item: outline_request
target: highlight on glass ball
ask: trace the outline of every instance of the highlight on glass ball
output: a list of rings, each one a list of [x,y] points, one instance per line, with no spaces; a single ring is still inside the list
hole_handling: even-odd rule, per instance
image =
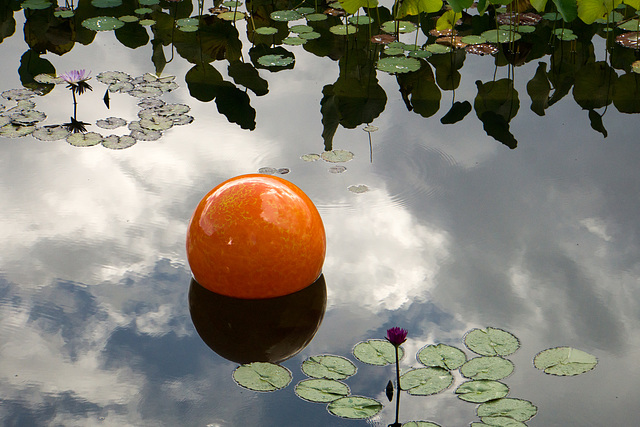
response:
[[[326,250],[326,238],[322,220],[314,204],[302,190],[290,182],[275,176],[259,174],[250,174],[229,179],[212,189],[198,204],[189,223],[187,234],[187,257],[194,278],[200,285],[216,293],[236,298],[253,299],[271,298],[290,294],[311,285],[321,274]]]

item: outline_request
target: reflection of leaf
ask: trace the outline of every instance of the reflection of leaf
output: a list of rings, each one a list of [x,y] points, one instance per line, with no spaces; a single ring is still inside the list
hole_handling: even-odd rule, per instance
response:
[[[459,86],[461,79],[461,75],[458,70],[463,66],[465,55],[464,49],[457,49],[448,54],[436,55],[431,56],[428,60],[435,68],[435,76],[438,86],[443,90],[454,90]]]
[[[196,65],[187,72],[185,76],[185,80],[191,96],[203,102],[208,102],[214,99],[217,95],[218,89],[223,80],[222,76],[214,67],[209,64],[204,64],[202,65]]]
[[[292,376],[289,370],[279,365],[265,362],[256,362],[239,366],[233,373],[233,379],[241,386],[254,391],[274,391],[285,387],[291,382]]]
[[[396,362],[395,347],[390,342],[383,340],[372,339],[367,341],[361,342],[356,345],[353,350],[354,356],[363,363],[382,366],[394,363]],[[402,358],[404,351],[402,347],[399,347],[399,358]]]
[[[444,369],[436,367],[428,367],[410,370],[400,377],[400,388],[407,391],[412,395],[430,395],[439,393],[450,386],[453,382],[453,377],[451,373]]]
[[[476,403],[481,403],[496,399],[505,397],[508,393],[509,389],[506,385],[497,381],[487,380],[473,380],[462,383],[455,391],[459,398],[466,401]]]
[[[630,74],[625,74],[616,79],[613,85],[613,103],[619,112],[631,114],[636,113],[640,113],[640,77],[635,73],[628,73]]]
[[[20,66],[18,71],[22,85],[27,88],[34,89],[38,87],[45,90],[43,92],[47,93],[55,87],[51,85],[40,84],[35,81],[34,77],[40,74],[51,74],[55,76],[56,72],[55,68],[47,59],[41,58],[34,50],[28,49],[22,56],[20,60]]]
[[[466,334],[464,340],[466,346],[472,351],[478,354],[486,356],[506,356],[515,352],[520,346],[519,340],[515,336],[508,332],[497,328],[488,327],[485,329],[473,329]]]
[[[427,366],[438,367],[449,370],[457,369],[466,362],[466,355],[458,348],[444,344],[427,345],[419,351],[417,355],[418,361]]]
[[[300,382],[296,385],[295,390],[296,395],[305,400],[313,402],[326,403],[331,402],[339,398],[350,395],[349,387],[345,384],[335,380],[319,379],[308,379]]]
[[[503,398],[497,400],[484,403],[479,406],[477,410],[478,416],[482,418],[501,417],[506,417],[523,422],[528,420],[534,416],[537,412],[537,407],[530,402],[523,399]],[[506,425],[504,424],[497,424],[487,423],[483,418],[483,422],[492,425]]]
[[[609,135],[604,127],[602,120],[602,116],[594,110],[589,110],[588,116],[589,116],[591,128],[599,132],[606,138]]]
[[[576,75],[573,91],[574,100],[583,108],[588,110],[604,107],[612,102],[612,91],[617,75],[613,69],[604,61],[597,62],[588,64],[582,67]]]
[[[455,101],[451,108],[441,119],[441,124],[453,124],[458,122],[464,118],[472,109],[470,102],[466,101],[463,102]]]
[[[331,355],[319,355],[317,356],[312,356],[303,362],[301,368],[304,373],[309,376],[315,378],[322,378],[334,380],[339,380],[347,378],[355,374],[357,369],[353,363],[347,359],[343,357]]]
[[[256,125],[255,121],[256,111],[251,107],[249,96],[229,82],[225,82],[218,90],[218,94],[215,100],[218,110],[221,114],[225,115],[230,122],[238,124],[243,129],[254,130]]]
[[[268,93],[268,82],[260,77],[257,71],[250,63],[246,63],[239,61],[234,61],[228,65],[228,75],[233,78],[236,84],[239,84],[248,88],[254,92],[258,96],[264,95]]]
[[[146,29],[136,22],[132,23],[131,22],[124,25],[124,26],[115,30],[115,36],[124,46],[133,49],[146,45],[149,41],[149,36]]]
[[[542,351],[535,356],[534,361],[534,366],[548,374],[563,376],[569,376],[581,374],[594,369],[597,364],[597,360],[595,356],[577,349],[569,347],[557,347]]]
[[[335,400],[328,405],[327,408],[330,413],[339,417],[351,419],[364,419],[372,417],[382,410],[382,404],[374,399],[358,396],[348,396]]]
[[[412,110],[426,118],[435,114],[438,110],[440,106],[441,94],[440,90],[436,84],[432,69],[427,63],[423,63],[421,68],[416,72],[405,74],[399,74],[396,76],[404,102],[410,112]]]
[[[517,91],[513,88],[513,82],[510,78],[484,83],[477,81],[476,85],[478,89],[478,93],[475,99],[474,108],[478,117],[483,123],[486,133],[511,148],[515,148],[517,142],[513,136],[509,131],[509,121],[517,114],[519,107],[519,100]]]
[[[483,128],[487,134],[508,147],[514,150],[517,146],[517,141],[513,135],[509,132],[509,123],[501,116],[491,111],[486,111],[479,117],[483,124]]]
[[[540,62],[537,68],[534,76],[528,83],[526,88],[531,100],[531,110],[539,116],[545,116],[545,110],[548,106],[549,95],[551,88],[546,72],[546,63]]]

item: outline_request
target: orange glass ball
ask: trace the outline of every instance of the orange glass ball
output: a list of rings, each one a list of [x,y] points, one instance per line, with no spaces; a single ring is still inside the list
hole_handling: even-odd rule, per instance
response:
[[[199,284],[216,293],[237,298],[254,299],[268,298],[287,295],[309,286],[320,276],[326,249],[326,238],[322,220],[314,204],[305,193],[293,184],[281,178],[269,175],[252,174],[239,176],[223,182],[208,193],[200,202],[194,212],[189,224],[187,234],[187,257],[193,275]]]

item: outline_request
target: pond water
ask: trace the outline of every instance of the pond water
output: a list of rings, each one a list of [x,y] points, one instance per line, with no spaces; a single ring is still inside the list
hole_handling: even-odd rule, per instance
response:
[[[1,91],[37,87],[47,93],[29,98],[47,116],[33,127],[83,121],[88,131],[121,137],[131,133],[127,125],[109,131],[95,122],[115,116],[130,125],[161,99],[167,105],[187,106],[165,131],[156,114],[133,142],[126,137],[80,148],[63,140],[47,141],[32,135],[0,135],[0,419],[3,425],[384,426],[426,420],[444,427],[479,424],[478,405],[457,398],[455,391],[466,379],[455,369],[452,386],[429,397],[402,392],[396,415],[397,391],[391,402],[384,395],[395,365],[375,366],[362,363],[351,352],[358,342],[385,338],[388,328],[408,329],[400,373],[423,367],[415,355],[426,345],[443,343],[478,357],[462,342],[468,330],[491,327],[511,332],[521,346],[506,357],[516,367],[502,382],[509,387],[508,398],[523,399],[538,407],[526,426],[637,426],[640,375],[640,169],[638,79],[631,69],[638,52],[604,39],[603,24],[572,23],[579,40],[520,45],[524,56],[511,65],[503,53],[481,56],[458,50],[419,60],[420,70],[396,76],[377,69],[369,37],[332,35],[325,25],[320,38],[303,46],[284,45],[295,63],[279,68],[256,65],[267,45],[254,49],[246,34],[250,19],[233,23],[209,16],[195,33],[174,31],[173,17],[198,17],[198,4],[163,2],[147,15],[158,22],[97,33],[53,18],[53,10],[21,9],[17,1],[2,1]],[[200,198],[225,179],[265,168],[298,185],[315,203],[326,226],[328,254],[311,297],[248,306],[213,296],[192,283],[185,250],[186,226]],[[298,353],[279,362],[292,376],[290,385],[273,392],[257,392],[238,386],[232,375],[240,363],[228,354],[254,350],[267,321],[292,310],[298,328],[278,339],[303,342]],[[368,420],[343,419],[328,412],[326,403],[313,403],[297,397],[294,386],[308,377],[300,369],[308,357],[329,354],[350,359],[358,373],[344,380],[352,395],[376,399],[383,408]],[[535,368],[532,358],[549,347],[571,346],[597,358],[595,369],[576,376],[552,376]],[[73,96],[66,84],[38,85],[32,79],[38,74],[87,69],[92,90]],[[139,91],[153,83],[164,90],[149,98],[109,92],[106,108],[107,71],[125,72]],[[29,134],[30,126],[15,126],[16,115],[32,109],[2,95],[3,125]],[[269,24],[269,12],[300,5],[265,2],[251,15],[260,27]],[[310,155],[342,149],[354,155],[346,162],[310,161]],[[217,335],[231,315],[247,334]],[[428,38],[421,31],[401,35],[400,40],[422,46]],[[78,16],[99,16],[89,2],[79,1]],[[535,32],[537,39],[549,41],[552,25]],[[280,31],[306,20],[270,23]],[[465,18],[469,27],[479,23],[478,12]],[[78,132],[74,145],[89,144]]]

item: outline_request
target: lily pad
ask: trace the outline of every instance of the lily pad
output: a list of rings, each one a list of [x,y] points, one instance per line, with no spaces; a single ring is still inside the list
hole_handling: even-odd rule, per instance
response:
[[[331,151],[326,151],[321,154],[321,158],[327,162],[336,163],[347,162],[353,159],[355,153],[345,150],[340,149],[336,149]]]
[[[173,122],[170,118],[164,117],[157,115],[158,116],[153,116],[149,118],[144,118],[140,120],[140,126],[145,129],[156,131],[163,131],[168,129],[173,126]]]
[[[513,372],[514,366],[512,362],[499,356],[484,356],[470,359],[460,367],[460,372],[464,377],[472,379],[495,380],[503,379],[508,376]]]
[[[270,16],[274,21],[279,21],[283,22],[294,21],[302,18],[303,16],[299,13],[293,10],[279,10],[271,13]]]
[[[319,154],[311,153],[309,154],[302,155],[300,158],[304,161],[307,162],[313,162],[321,159],[321,157]]]
[[[415,50],[417,51],[412,51],[408,53],[408,56],[412,58],[420,58],[425,59],[430,57],[434,54],[433,53],[425,50]]]
[[[295,394],[306,401],[321,403],[328,403],[350,394],[350,388],[345,384],[336,380],[322,379],[308,379],[300,382],[295,386]]]
[[[413,71],[417,71],[420,67],[420,62],[418,59],[406,57],[385,57],[387,58],[382,58],[377,62],[376,68],[380,70],[391,74],[400,73],[407,73]]]
[[[277,174],[277,169],[272,167],[262,167],[258,169],[258,173],[262,174],[273,175]]]
[[[472,329],[465,335],[464,342],[468,349],[480,355],[489,356],[507,356],[517,351],[520,346],[520,342],[515,336],[508,332],[497,328],[488,327],[485,329]]]
[[[359,194],[367,192],[370,190],[369,187],[363,184],[360,184],[356,185],[352,185],[347,188],[350,191],[354,193]],[[402,348],[399,349],[402,351]]]
[[[152,8],[144,7],[142,8],[138,8],[134,10],[134,13],[141,15],[149,14],[153,12]],[[142,22],[141,20],[140,22]]]
[[[344,166],[340,165],[336,165],[329,168],[328,171],[331,173],[336,174],[345,172],[348,169]]]
[[[487,41],[484,37],[476,35],[469,35],[461,37],[461,41],[469,45],[470,44],[479,44],[484,43]]]
[[[395,363],[396,359],[395,346],[386,340],[372,339],[371,340],[360,342],[353,349],[353,353],[356,358],[362,362],[372,365],[382,366]],[[400,360],[404,355],[404,351],[402,347],[398,347],[398,354]]]
[[[267,54],[269,55],[264,55],[258,58],[258,63],[266,67],[281,67],[289,65],[294,62],[294,58],[290,57],[286,57],[282,55],[278,54]]]
[[[37,128],[33,131],[32,136],[37,139],[43,141],[55,141],[65,139],[71,133],[63,127],[59,126],[55,126],[53,127],[43,127]]]
[[[301,368],[306,375],[313,378],[322,378],[335,380],[339,380],[347,378],[355,374],[357,370],[356,366],[350,361],[344,357],[331,355],[320,355],[316,356],[312,356],[303,362]]]
[[[128,74],[123,72],[117,71],[107,71],[101,73],[96,76],[96,79],[101,82],[108,85],[113,84],[119,82],[127,81],[131,81],[132,77]]]
[[[102,144],[105,148],[113,149],[115,150],[128,148],[136,144],[136,139],[129,135],[117,136],[119,135],[109,135],[103,139]]]
[[[374,20],[368,16],[359,16],[353,15],[348,18],[349,23],[353,24],[354,25],[367,25],[374,22]]]
[[[267,26],[263,27],[259,27],[255,29],[255,33],[262,35],[272,35],[278,33],[278,29],[273,27]]]
[[[81,25],[86,28],[90,30],[97,31],[108,31],[117,29],[122,27],[126,24],[124,22],[114,17],[102,16],[97,17],[89,18],[82,21]]]
[[[451,52],[452,48],[450,46],[437,43],[433,43],[435,44],[430,44],[426,46],[425,45],[425,50],[434,54],[441,54]]]
[[[477,410],[477,414],[482,420],[484,422],[491,425],[505,425],[503,424],[495,424],[487,423],[484,418],[487,417],[507,417],[522,422],[529,420],[537,413],[537,407],[530,402],[525,400],[512,398],[504,398],[484,403],[479,406]]]
[[[27,0],[23,2],[22,1],[21,7],[24,9],[40,10],[48,8],[52,5],[52,3],[46,0]]]
[[[218,18],[227,21],[236,21],[241,20],[245,18],[245,14],[243,12],[235,11],[230,11],[228,12],[224,12],[217,15]]]
[[[445,369],[434,367],[427,367],[425,368],[420,368],[409,371],[400,377],[400,388],[407,391],[410,395],[431,395],[439,393],[449,387],[453,382],[453,377],[451,373]]]
[[[459,398],[466,401],[474,403],[482,403],[507,396],[509,389],[506,385],[497,381],[487,380],[473,380],[462,383],[455,391]]]
[[[293,33],[299,34],[312,32],[314,31],[313,27],[306,25],[302,24],[300,25],[295,25],[291,27],[290,26],[290,31]]]
[[[78,147],[85,147],[94,146],[99,144],[103,141],[103,136],[98,133],[94,132],[88,132],[86,133],[73,133],[68,136],[66,140],[69,144]]]
[[[470,427],[524,427],[528,427],[525,423],[515,420],[509,417],[504,417],[497,416],[493,417],[483,417],[484,422],[478,423],[471,423]]]
[[[307,40],[296,36],[294,37],[287,37],[283,40],[283,44],[294,46],[301,45],[307,42]]]
[[[92,0],[91,3],[94,7],[99,8],[110,8],[117,7],[122,5],[122,0]]]
[[[253,362],[253,363],[241,365],[233,371],[233,379],[241,386],[251,390],[267,392],[281,389],[289,385],[292,379],[292,374],[288,369],[276,364],[264,362]]]
[[[396,26],[399,33],[410,33],[417,30],[417,26],[411,22],[407,21],[388,21],[383,23],[381,27],[382,30],[388,33],[396,33]],[[397,22],[397,27],[396,25]]]
[[[481,36],[485,38],[489,43],[504,43],[513,42],[518,40],[522,37],[518,32],[510,30],[492,29],[493,30],[488,30],[481,33]]]
[[[63,19],[72,17],[76,13],[72,10],[61,9],[59,10],[54,11],[54,16],[58,18],[62,18]]]
[[[106,129],[114,129],[123,126],[127,125],[127,121],[121,118],[111,117],[107,117],[109,118],[97,120],[96,125],[101,128]]]
[[[358,31],[356,26],[347,24],[348,25],[336,25],[329,28],[330,32],[336,35],[340,35],[341,36],[354,34]]]
[[[332,414],[342,418],[353,419],[365,419],[373,417],[382,410],[382,404],[376,400],[370,398],[359,396],[348,396],[333,401],[327,406],[328,411]]]
[[[321,34],[314,31],[313,32],[303,33],[299,34],[298,37],[306,40],[310,40],[317,39],[321,37]]]
[[[8,100],[13,100],[17,101],[31,98],[35,96],[34,92],[28,89],[12,89],[1,92],[1,96]]]
[[[318,21],[323,21],[329,18],[328,17],[328,16],[324,14],[320,13],[314,13],[312,14],[306,15],[305,17],[309,22]]]
[[[420,421],[409,421],[411,422],[404,423],[403,422],[402,427],[441,427],[440,425],[432,422]]]
[[[31,134],[35,130],[35,126],[29,125],[31,126],[19,126],[12,124],[6,124],[0,128],[0,136],[9,138],[13,138],[22,137]]]
[[[131,15],[125,15],[123,16],[119,16],[121,17],[117,18],[123,22],[128,23],[135,22],[139,21],[139,18],[135,16]]]
[[[465,353],[461,350],[455,347],[444,344],[438,344],[434,345],[428,345],[424,347],[417,353],[417,360],[426,366],[439,367],[449,370],[457,369],[465,363],[467,359]]]
[[[195,18],[182,18],[176,20],[175,23],[178,26],[195,26],[199,25],[199,19]]]
[[[589,353],[570,347],[557,347],[542,351],[534,357],[534,366],[538,369],[543,371],[548,374],[560,376],[569,376],[578,375],[594,369],[597,364],[597,358]]]
[[[10,114],[11,122],[17,125],[31,125],[46,119],[46,115],[42,112],[34,110],[26,109]]]
[[[63,79],[52,74],[39,74],[34,77],[35,81],[39,83],[46,84],[59,84],[66,83]]]

